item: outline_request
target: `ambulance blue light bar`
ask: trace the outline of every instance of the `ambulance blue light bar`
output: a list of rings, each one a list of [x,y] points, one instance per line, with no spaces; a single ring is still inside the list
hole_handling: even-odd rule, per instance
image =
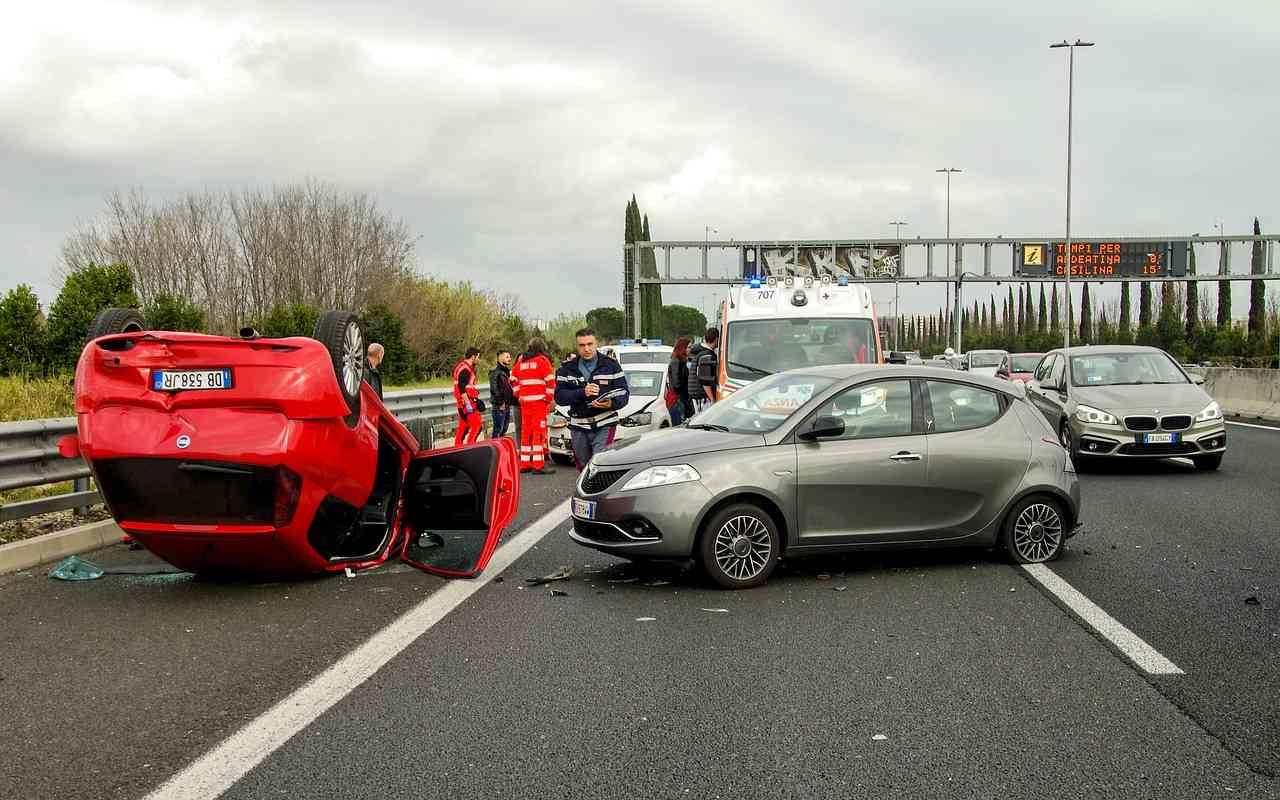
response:
[[[838,285],[843,287],[849,285],[849,280],[848,276],[842,276],[844,275],[838,277]]]
[[[749,287],[753,289],[757,289],[761,288],[762,283],[758,277],[753,277],[749,282]]]

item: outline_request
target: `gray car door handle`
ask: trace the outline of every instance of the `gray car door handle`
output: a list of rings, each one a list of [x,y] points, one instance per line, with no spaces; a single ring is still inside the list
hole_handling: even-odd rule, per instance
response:
[[[890,456],[890,460],[898,462],[920,461],[922,457],[919,453],[912,453],[903,451]]]

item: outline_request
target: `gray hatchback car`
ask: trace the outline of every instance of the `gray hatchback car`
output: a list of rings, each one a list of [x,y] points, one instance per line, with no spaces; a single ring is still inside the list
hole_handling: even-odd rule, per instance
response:
[[[635,560],[696,558],[715,582],[726,588],[746,588],[765,582],[781,556],[884,548],[943,546],[999,546],[1014,562],[1039,562],[1055,558],[1078,526],[1080,497],[1075,469],[1053,430],[1027,402],[1018,384],[922,366],[843,365],[788,371],[763,378],[721,400],[685,426],[618,443],[595,456],[580,477],[572,503],[573,539],[582,545]]]

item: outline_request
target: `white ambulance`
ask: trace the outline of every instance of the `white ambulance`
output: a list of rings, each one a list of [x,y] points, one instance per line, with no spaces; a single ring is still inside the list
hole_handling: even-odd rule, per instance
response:
[[[838,279],[788,276],[784,278],[752,279],[748,284],[729,287],[728,296],[719,310],[718,321],[721,332],[719,386],[722,397],[764,376],[782,371],[813,366],[858,363],[884,363],[885,357],[878,334],[878,327],[870,287],[844,278]]]

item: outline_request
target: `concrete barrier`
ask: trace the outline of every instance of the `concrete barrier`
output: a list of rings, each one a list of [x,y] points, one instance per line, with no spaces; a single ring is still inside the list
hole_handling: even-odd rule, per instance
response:
[[[1205,383],[1204,388],[1222,407],[1226,415],[1280,423],[1280,370],[1254,369],[1209,368],[1204,370]]]
[[[67,556],[91,551],[119,541],[123,533],[113,520],[107,519],[0,546],[0,575],[23,570],[42,564],[59,560]]]

